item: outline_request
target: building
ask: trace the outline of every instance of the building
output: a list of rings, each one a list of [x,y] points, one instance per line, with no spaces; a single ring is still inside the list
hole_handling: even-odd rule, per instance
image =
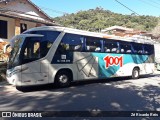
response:
[[[136,35],[144,34],[147,32],[131,29],[133,28],[128,28],[120,26],[113,26],[108,28],[107,28],[101,31],[103,33],[110,34],[123,37],[127,36],[131,36]]]
[[[21,33],[28,29],[35,27],[46,25],[57,25],[52,19],[37,6],[29,0],[0,0],[0,40],[3,41],[1,40],[8,42],[12,37]]]

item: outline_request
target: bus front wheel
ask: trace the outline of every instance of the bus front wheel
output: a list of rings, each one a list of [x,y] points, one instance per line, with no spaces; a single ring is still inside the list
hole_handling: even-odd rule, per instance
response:
[[[132,72],[132,79],[138,79],[140,75],[139,70],[140,72],[139,68],[134,68]]]
[[[69,72],[65,71],[59,71],[56,76],[55,79],[55,84],[59,86],[60,87],[66,87],[70,85],[71,81],[71,76]]]

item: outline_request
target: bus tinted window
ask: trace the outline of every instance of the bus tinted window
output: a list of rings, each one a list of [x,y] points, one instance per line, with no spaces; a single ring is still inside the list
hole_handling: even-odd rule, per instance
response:
[[[24,47],[22,51],[21,50],[21,55],[23,56],[21,56],[23,60],[22,59],[22,64],[28,63],[39,59],[41,58],[41,52],[43,52],[43,50],[41,48],[41,42],[40,44],[41,38],[35,37],[31,38],[28,38],[26,39]]]
[[[149,55],[154,54],[154,46],[152,45],[145,44],[143,45],[144,47],[144,54],[148,54]]]
[[[86,51],[93,52],[101,52],[101,45],[100,40],[97,39],[99,38],[90,37],[86,37]]]
[[[54,42],[60,33],[61,32],[55,31],[28,31],[30,32],[25,32],[25,34],[37,34],[44,35],[43,39],[41,40],[44,41],[48,41],[52,43]]]
[[[114,42],[112,42],[104,41],[104,52],[111,53],[119,53],[118,45],[117,42],[112,41]]]
[[[41,57],[45,57],[47,54],[53,43],[59,35],[61,33],[57,31],[31,31],[29,32],[24,33],[27,34],[37,34],[44,35],[42,39],[41,37],[40,44],[41,44],[40,47],[42,51],[41,52]]]
[[[136,54],[143,54],[143,45],[138,43],[133,43],[133,47],[135,55]]]
[[[25,49],[24,55],[24,59],[39,59],[40,57],[40,42],[28,42]],[[32,44],[33,44],[33,45],[32,46]]]
[[[67,33],[67,35],[66,33],[62,40],[60,44],[61,48],[65,50],[66,51],[82,51],[82,45],[83,37],[79,35],[71,34]]]
[[[129,53],[127,54],[132,53],[131,44],[124,43],[120,43],[120,52],[126,54],[124,53]]]

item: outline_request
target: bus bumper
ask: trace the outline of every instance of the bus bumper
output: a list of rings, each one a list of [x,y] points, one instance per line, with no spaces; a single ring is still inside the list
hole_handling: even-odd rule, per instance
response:
[[[16,74],[14,75],[13,75],[8,71],[7,70],[6,76],[7,82],[12,85],[17,86],[21,86],[21,84],[19,80],[19,79]]]
[[[160,71],[160,63],[157,63],[157,67],[156,65],[158,71]]]

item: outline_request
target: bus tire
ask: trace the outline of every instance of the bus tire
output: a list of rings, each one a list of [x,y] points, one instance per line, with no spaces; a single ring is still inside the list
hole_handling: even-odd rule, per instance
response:
[[[140,73],[140,72],[139,68],[134,68],[132,72],[132,79],[139,79]]]
[[[61,70],[63,71],[59,71],[56,76],[55,79],[55,84],[59,87],[68,87],[70,84],[72,79],[71,74],[71,73],[65,70]]]

